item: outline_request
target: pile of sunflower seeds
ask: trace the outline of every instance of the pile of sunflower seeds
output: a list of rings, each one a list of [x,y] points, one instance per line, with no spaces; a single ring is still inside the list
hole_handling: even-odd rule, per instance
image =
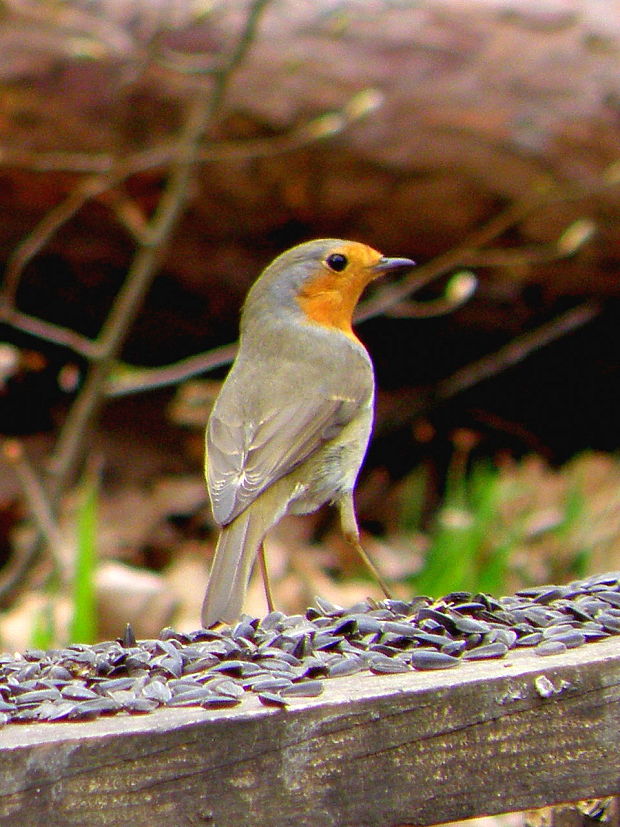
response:
[[[51,651],[30,650],[18,655],[0,655],[0,723],[87,720],[118,713],[147,713],[159,707],[199,706],[210,708],[237,706],[246,693],[255,693],[264,705],[286,706],[292,698],[320,696],[324,680],[363,672],[384,674],[455,667],[463,661],[504,657],[511,649],[528,647],[541,656],[559,653],[620,632],[620,571],[562,585],[527,588],[512,596],[497,599],[484,594],[454,592],[439,600],[419,596],[411,601],[369,599],[346,610],[321,598],[303,615],[288,616],[276,611],[259,620],[245,615],[235,625],[185,634],[165,628],[158,639],[136,642],[129,628],[123,639],[90,645],[74,645]]]

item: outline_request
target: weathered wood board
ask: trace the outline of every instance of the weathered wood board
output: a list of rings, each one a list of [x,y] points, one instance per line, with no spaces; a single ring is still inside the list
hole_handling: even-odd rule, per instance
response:
[[[450,671],[381,676],[366,674],[326,681],[324,695],[315,699],[293,699],[287,709],[265,708],[252,696],[232,710],[166,709],[141,717],[114,717],[87,723],[8,725],[0,733],[0,824],[42,825],[128,825],[191,824],[331,827],[335,825],[423,825],[620,792],[620,639],[611,638],[547,658],[520,651],[503,660],[465,663]]]

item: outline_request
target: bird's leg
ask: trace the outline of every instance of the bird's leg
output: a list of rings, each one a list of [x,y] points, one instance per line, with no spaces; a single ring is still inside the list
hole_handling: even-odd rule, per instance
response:
[[[258,554],[259,563],[263,581],[266,600],[269,613],[273,612],[275,608],[266,561],[265,551],[263,542],[260,543]]]
[[[345,538],[356,551],[364,564],[379,585],[383,592],[387,598],[392,598],[393,594],[380,573],[378,569],[360,543],[360,535],[355,513],[352,493],[351,492],[338,501],[338,506],[340,514],[341,528]]]

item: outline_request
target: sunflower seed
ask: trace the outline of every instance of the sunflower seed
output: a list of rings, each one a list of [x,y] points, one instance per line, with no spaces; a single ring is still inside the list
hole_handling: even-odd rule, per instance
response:
[[[288,699],[279,694],[271,692],[261,692],[258,696],[260,702],[266,706],[272,706],[283,707],[289,704]]]
[[[502,642],[496,641],[464,652],[462,657],[466,660],[478,660],[504,657],[508,651],[508,647]]]
[[[317,680],[310,680],[292,684],[282,689],[281,694],[287,697],[316,697],[321,694],[322,694],[324,687],[322,682]]]
[[[534,650],[537,655],[544,656],[558,654],[566,651],[567,647],[561,640],[549,639],[540,643]]]
[[[450,668],[459,664],[460,659],[450,654],[432,649],[425,649],[421,648],[411,652],[411,664],[416,670],[423,671],[436,670]]]

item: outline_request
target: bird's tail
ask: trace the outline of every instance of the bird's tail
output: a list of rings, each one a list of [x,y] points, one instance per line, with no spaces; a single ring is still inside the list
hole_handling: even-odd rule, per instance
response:
[[[251,571],[260,545],[273,520],[274,515],[263,513],[272,510],[264,508],[258,509],[254,503],[227,525],[222,528],[217,544],[202,609],[201,618],[203,627],[207,629],[219,621],[231,622],[237,619],[241,612]]]

